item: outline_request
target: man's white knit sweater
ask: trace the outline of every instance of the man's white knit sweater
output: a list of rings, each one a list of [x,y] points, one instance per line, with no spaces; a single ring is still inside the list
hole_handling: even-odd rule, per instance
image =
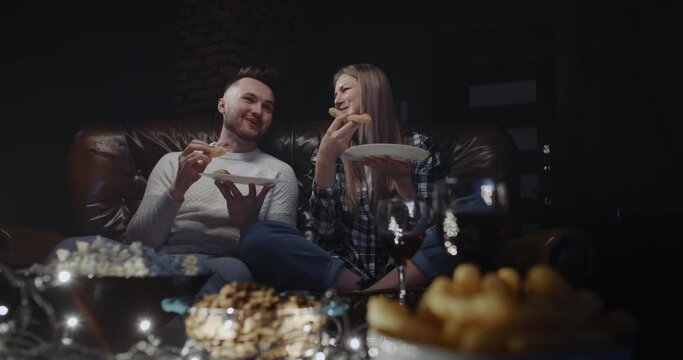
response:
[[[151,172],[143,199],[140,206],[128,225],[126,236],[127,241],[139,241],[148,246],[166,251],[172,254],[197,253],[221,256],[237,256],[239,236],[239,230],[227,225],[229,215],[225,199],[211,178],[203,176],[188,189],[182,201],[176,201],[167,192],[177,175],[179,151],[163,155]],[[247,153],[228,153],[213,159],[208,165],[204,172],[211,173],[218,169],[224,169],[235,175],[266,178],[276,178],[280,180],[266,196],[259,215],[260,220],[280,220],[296,226],[296,212],[298,200],[297,181],[291,166],[257,149]],[[248,192],[248,184],[235,184],[245,196]],[[261,190],[261,186],[256,186],[257,193]]]

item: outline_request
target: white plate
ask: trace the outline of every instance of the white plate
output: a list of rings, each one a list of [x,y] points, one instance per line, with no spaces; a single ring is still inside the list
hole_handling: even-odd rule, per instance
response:
[[[423,160],[429,156],[429,151],[414,146],[398,144],[366,144],[364,145],[360,145],[349,148],[344,152],[351,160],[360,160],[369,156],[389,156],[393,158],[419,161]]]
[[[565,354],[506,354],[471,354],[428,345],[420,344],[392,337],[381,333],[373,329],[368,329],[367,336],[367,349],[372,352],[373,360],[422,360],[426,359],[435,360],[627,360],[631,359],[632,352],[629,348],[621,347],[602,350],[604,351],[581,352]]]
[[[212,179],[217,180],[224,181],[229,180],[236,184],[248,184],[253,182],[256,185],[275,184],[283,181],[279,179],[275,179],[256,177],[243,176],[231,174],[224,174],[204,173],[200,173],[200,175],[208,177]]]

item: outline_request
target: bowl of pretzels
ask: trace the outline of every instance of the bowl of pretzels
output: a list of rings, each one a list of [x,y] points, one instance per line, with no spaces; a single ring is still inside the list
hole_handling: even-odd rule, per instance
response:
[[[262,358],[298,358],[311,356],[317,351],[328,316],[321,311],[322,302],[303,292],[295,292],[279,293],[273,288],[255,283],[232,282],[224,286],[218,294],[206,294],[190,308],[184,318],[185,328],[188,339],[196,345],[205,349],[214,357],[225,357],[233,359]]]

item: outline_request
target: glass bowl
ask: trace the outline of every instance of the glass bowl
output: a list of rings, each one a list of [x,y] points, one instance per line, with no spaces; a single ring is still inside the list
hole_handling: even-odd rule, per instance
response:
[[[128,350],[139,341],[145,339],[150,335],[159,335],[176,315],[165,311],[162,307],[162,300],[169,298],[193,298],[208,279],[208,275],[189,276],[119,277],[97,277],[75,276],[66,281],[52,281],[44,285],[41,291],[47,300],[54,308],[57,325],[65,341],[100,349],[108,353],[120,353]]]
[[[259,289],[256,284],[243,284],[235,286],[250,286],[249,290],[236,290],[237,294],[244,294],[242,298],[235,301],[227,301],[221,306],[221,299],[226,300],[218,295],[213,299],[213,306],[205,306],[206,300],[189,308],[184,320],[186,333],[190,341],[210,352],[211,356],[235,359],[257,358],[298,358],[312,356],[319,348],[328,316],[323,310],[322,302],[304,293],[275,294],[274,290],[263,287]]]

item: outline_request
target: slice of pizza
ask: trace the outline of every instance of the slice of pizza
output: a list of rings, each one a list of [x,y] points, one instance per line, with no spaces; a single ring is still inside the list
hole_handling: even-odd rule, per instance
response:
[[[213,158],[218,157],[224,155],[227,151],[227,145],[223,144],[218,144],[215,142],[213,142],[209,144],[209,145],[211,149],[207,155],[208,155]]]
[[[348,115],[347,120],[352,122],[359,123],[368,123],[372,120],[369,114],[365,114],[357,115],[353,114],[355,115]],[[333,107],[329,108],[328,112],[331,116],[336,118],[338,116],[342,115],[343,113],[342,111]]]

